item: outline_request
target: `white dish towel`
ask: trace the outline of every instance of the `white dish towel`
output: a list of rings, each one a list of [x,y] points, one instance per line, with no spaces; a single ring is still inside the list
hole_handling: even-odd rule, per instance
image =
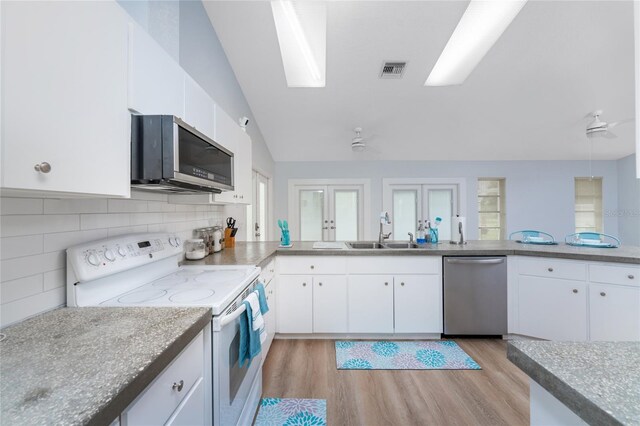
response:
[[[246,301],[250,304],[252,312],[252,329],[255,331],[260,331],[260,340],[262,344],[265,341],[267,336],[265,325],[263,317],[261,313],[260,305],[257,291],[254,291],[247,296]]]

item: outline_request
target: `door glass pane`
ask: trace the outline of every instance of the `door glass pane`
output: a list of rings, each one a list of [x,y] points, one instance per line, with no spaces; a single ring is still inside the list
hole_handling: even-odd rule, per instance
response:
[[[391,237],[392,240],[403,240],[408,239],[408,233],[410,232],[416,235],[417,223],[417,203],[418,195],[416,190],[393,190],[393,208],[391,220],[393,227],[393,234]]]
[[[256,239],[259,241],[266,241],[266,235],[267,231],[266,226],[267,220],[266,216],[267,206],[267,187],[265,183],[259,180],[258,187],[257,221],[259,226],[259,230],[257,232],[261,235]]]
[[[358,202],[358,190],[336,190],[334,193],[334,199],[335,213],[334,211],[335,223],[331,225],[335,227],[335,241],[347,241],[358,240],[359,219]]]
[[[300,201],[300,235],[301,241],[323,241],[323,220],[324,194],[324,190],[300,190],[299,203]]]
[[[452,199],[453,195],[451,189],[428,189],[428,217],[433,227],[437,216],[443,220],[438,227],[438,236],[440,241],[451,240],[451,218],[453,214],[452,209]]]

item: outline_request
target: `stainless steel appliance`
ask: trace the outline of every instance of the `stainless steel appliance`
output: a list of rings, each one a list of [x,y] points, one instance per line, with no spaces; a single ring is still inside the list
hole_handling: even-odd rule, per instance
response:
[[[171,193],[187,193],[208,192],[219,193],[223,190],[234,190],[234,154],[212,140],[197,130],[176,117],[167,115],[132,115],[131,182],[136,188]]]
[[[451,335],[507,335],[507,270],[506,257],[502,256],[486,257],[456,257],[443,257],[444,265],[444,334]]]
[[[213,402],[205,416],[205,423],[218,426],[251,424],[262,393],[262,353],[255,357],[249,365],[240,366],[238,362],[240,323],[240,316],[245,310],[243,300],[255,289],[261,269],[251,265],[216,266],[212,265],[179,265],[183,255],[183,243],[175,234],[155,234],[131,234],[82,244],[67,249],[67,302],[69,306],[153,307],[198,306],[210,307],[213,313],[211,325],[205,329],[205,339],[210,341],[208,357],[211,361],[204,378],[206,399]]]

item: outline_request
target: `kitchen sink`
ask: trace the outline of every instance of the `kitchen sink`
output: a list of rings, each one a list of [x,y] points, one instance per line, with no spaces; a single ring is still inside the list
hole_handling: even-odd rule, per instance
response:
[[[349,248],[356,249],[381,249],[385,248],[384,246],[376,242],[348,242],[346,243]]]
[[[398,242],[400,243],[388,243],[384,244],[385,248],[394,249],[414,249],[419,248],[418,244],[406,242],[402,243]]]

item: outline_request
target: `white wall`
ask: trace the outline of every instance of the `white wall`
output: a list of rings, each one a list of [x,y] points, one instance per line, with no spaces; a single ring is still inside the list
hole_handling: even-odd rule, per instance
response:
[[[123,234],[142,232],[176,232],[182,239],[191,238],[193,229],[223,223],[223,216],[221,206],[203,206],[167,204],[167,195],[132,191],[132,199],[77,199],[73,200],[0,197],[0,326],[4,326],[44,311],[66,304],[65,291],[65,249],[76,244]]]
[[[617,161],[618,171],[618,197],[619,201],[618,208],[612,212],[604,212],[607,213],[618,216],[619,228],[619,234],[623,244],[640,246],[640,179],[636,178],[636,160],[635,155],[631,155]]]
[[[276,162],[275,185],[275,219],[288,217],[288,190],[287,183],[289,179],[322,178],[371,178],[371,217],[377,217],[382,208],[382,178],[422,178],[465,178],[467,183],[467,231],[469,239],[478,239],[477,192],[477,177],[506,177],[507,233],[524,229],[537,229],[549,232],[558,239],[563,239],[565,235],[574,232],[574,177],[589,176],[588,161],[508,161],[500,162],[396,161],[363,161],[359,162]],[[598,161],[593,164],[593,175],[603,177],[603,202],[605,210],[618,208],[617,184],[618,180],[616,161]],[[618,215],[611,215],[604,218],[604,231],[616,235],[618,231]],[[377,238],[378,224],[374,220],[368,238]]]

